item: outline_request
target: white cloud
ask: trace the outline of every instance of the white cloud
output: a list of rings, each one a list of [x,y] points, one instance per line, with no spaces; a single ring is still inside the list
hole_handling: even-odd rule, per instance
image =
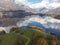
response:
[[[35,8],[46,7],[47,7],[48,3],[47,1],[42,1],[42,2],[30,5],[30,7]]]
[[[52,7],[55,8],[60,7],[60,2],[59,4],[57,0],[53,0],[52,3],[50,3],[46,0],[44,0],[40,3],[38,3],[30,5],[30,7],[35,8],[45,7],[48,8]]]
[[[15,0],[15,2],[19,3],[23,3],[27,1],[25,0]]]
[[[55,8],[60,7],[60,2],[59,4],[60,0],[41,0],[43,1],[35,4],[30,4],[32,3],[28,2],[28,0],[16,0],[15,2],[19,3],[20,5],[21,3],[27,5],[32,8],[34,9],[39,8],[45,7],[48,8],[52,7]]]
[[[56,8],[60,7],[60,3],[53,3],[49,4],[49,6]]]
[[[18,4],[22,4],[30,6],[29,5],[31,4],[26,0],[16,0],[14,1]]]

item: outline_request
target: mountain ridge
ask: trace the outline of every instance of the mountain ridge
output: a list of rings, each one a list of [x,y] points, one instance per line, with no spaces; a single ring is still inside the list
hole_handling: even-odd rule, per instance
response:
[[[60,8],[56,8],[56,9],[46,12],[46,14],[49,14],[53,17],[59,16],[60,14]]]

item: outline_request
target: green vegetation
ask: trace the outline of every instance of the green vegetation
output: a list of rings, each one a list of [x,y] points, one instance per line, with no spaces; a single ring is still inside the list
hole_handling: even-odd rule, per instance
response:
[[[40,31],[44,29],[37,30],[39,29],[29,28],[24,29],[18,28],[12,28],[10,32],[10,33],[2,35],[1,33],[0,38],[0,45],[59,45],[59,43],[57,43],[57,40],[55,36],[52,36],[48,34],[43,31]],[[53,42],[54,42],[54,43],[53,44]]]
[[[13,44],[17,37],[17,34],[13,33],[8,33],[10,34],[0,35],[0,41],[1,39],[0,43],[1,41],[0,45],[13,45]]]

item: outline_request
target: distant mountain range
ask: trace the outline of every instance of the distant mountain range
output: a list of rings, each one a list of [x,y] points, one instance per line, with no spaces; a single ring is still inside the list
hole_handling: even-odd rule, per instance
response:
[[[57,8],[48,12],[46,13],[48,14],[59,15],[60,15],[60,8]]]
[[[51,14],[49,15],[58,19],[60,19],[60,8],[56,8],[56,9],[46,12],[46,14]]]
[[[25,10],[27,12],[35,12],[35,10],[34,10],[29,7],[25,5],[20,5],[16,4],[14,0],[4,0],[2,1],[0,0],[0,11],[4,10],[2,11],[7,10],[5,11],[10,10]]]
[[[40,15],[40,16],[46,15],[47,13],[48,15],[51,14],[51,16],[55,17],[56,18],[59,17],[60,18],[59,14],[60,15],[60,8],[54,9],[54,10],[49,10],[54,8],[46,8],[46,7],[42,7],[43,8],[33,9],[25,5],[19,5],[19,4],[17,4],[14,2],[14,0],[4,0],[2,1],[0,0],[0,17],[1,19],[0,19],[0,26],[8,26],[8,25],[15,25],[17,21],[18,22],[20,18],[24,18],[25,16],[31,16],[31,15]],[[16,22],[14,24],[13,23],[12,21]],[[8,23],[8,25],[6,25]],[[58,15],[58,16],[57,15]],[[12,19],[11,19],[12,18]],[[10,19],[11,19],[11,20]],[[4,23],[5,22],[5,23]],[[9,22],[9,23],[8,22]]]
[[[20,19],[26,17],[24,16],[29,16],[35,14],[36,11],[25,5],[19,5],[14,2],[14,0],[1,0],[3,1],[0,0],[0,26],[4,26],[15,25]]]
[[[4,0],[2,1],[0,0],[0,11],[5,11],[16,10],[14,11],[19,10],[24,10],[26,12],[39,13],[46,13],[47,11],[47,14],[51,14],[59,15],[59,11],[60,13],[59,8],[55,9],[52,7],[48,8],[50,7],[46,8],[48,7],[42,7],[35,9],[33,9],[28,6],[21,4],[16,4],[14,0]],[[54,10],[53,11],[53,9],[54,9]],[[56,13],[57,14],[55,14],[55,13]]]
[[[36,8],[35,10],[41,13],[45,13],[50,11],[53,10],[53,7],[48,8],[46,7],[39,7],[41,8]]]

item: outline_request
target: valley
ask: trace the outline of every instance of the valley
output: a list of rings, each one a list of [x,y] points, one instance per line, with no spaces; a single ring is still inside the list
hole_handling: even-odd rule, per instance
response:
[[[31,2],[26,3],[28,2],[25,0],[1,0],[3,1],[0,0],[0,45],[60,45],[60,7],[56,8],[57,7],[52,7],[56,4],[51,2],[51,4],[51,6],[49,1],[48,3],[48,0],[47,1],[45,0],[44,0],[41,2],[37,4],[39,5],[35,4],[31,4]],[[57,6],[59,6],[58,4]]]

